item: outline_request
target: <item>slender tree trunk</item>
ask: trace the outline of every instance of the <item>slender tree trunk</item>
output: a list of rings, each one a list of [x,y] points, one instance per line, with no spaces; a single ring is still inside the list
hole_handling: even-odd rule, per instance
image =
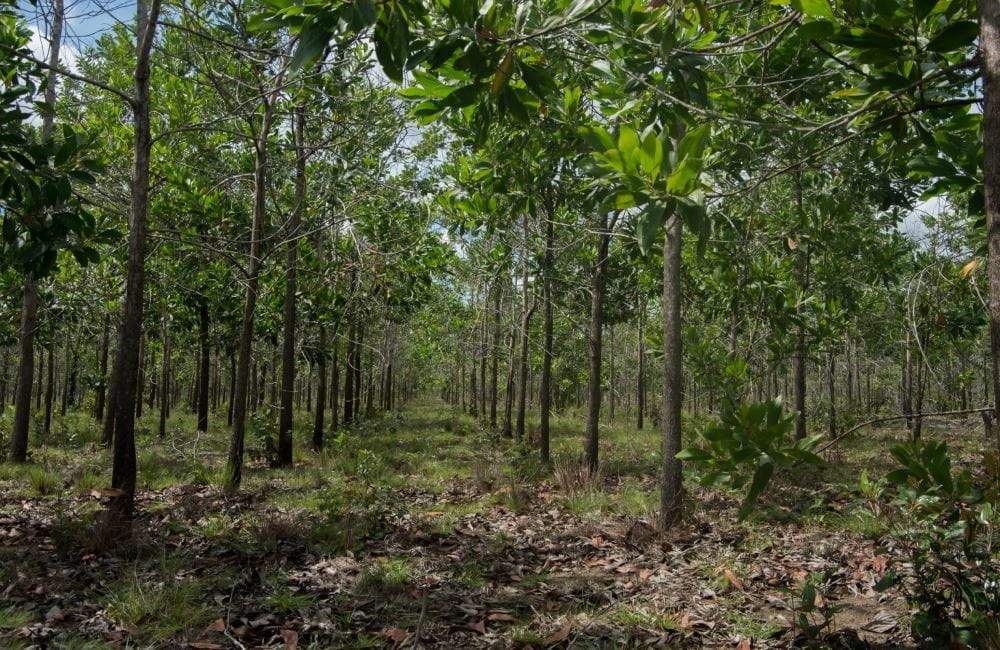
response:
[[[503,437],[512,437],[513,430],[512,423],[514,396],[515,344],[516,336],[512,326],[509,336],[509,350],[508,367],[506,384],[502,433]]]
[[[170,395],[169,397],[170,371],[170,337],[167,317],[163,316],[161,324],[161,339],[163,351],[161,365],[161,387],[159,422],[159,427],[158,432],[161,439],[165,437],[166,433],[166,424],[169,413]]]
[[[643,318],[645,311],[644,303],[640,308],[640,313],[637,326],[637,430],[643,430],[644,426],[644,413],[646,406],[645,363],[644,339],[643,330]]]
[[[492,287],[495,294],[495,305],[493,317],[492,352],[491,356],[490,421],[490,425],[491,429],[496,430],[497,426],[497,417],[499,388],[498,383],[498,367],[499,361],[501,340],[500,319],[500,307],[501,303],[499,286]]]
[[[95,418],[98,422],[102,422],[104,418],[106,395],[106,386],[108,363],[109,333],[109,318],[106,314],[103,319],[102,332],[98,354],[98,381],[95,398]]]
[[[34,339],[37,326],[37,309],[38,287],[34,274],[29,272],[25,280],[22,301],[21,328],[19,344],[19,353],[18,378],[15,395],[15,408],[10,447],[10,461],[23,464],[27,459],[27,454],[34,373]]]
[[[979,45],[982,61],[984,99],[982,120],[984,153],[983,164],[987,233],[988,258],[987,269],[989,281],[990,345],[993,375],[993,432],[1000,452],[1000,4],[993,0],[977,0],[980,30]]]
[[[47,381],[46,382],[45,397],[44,426],[43,431],[46,438],[50,434],[53,408],[55,385],[55,372],[54,341],[50,341],[48,347]]]
[[[327,365],[325,356],[327,351],[326,328],[320,324],[319,331],[319,345],[320,353],[318,363],[318,382],[315,408],[312,444],[314,450],[319,451],[323,448],[324,426],[324,419],[326,406],[327,386]]]
[[[905,344],[902,384],[902,415],[910,415],[913,413],[912,401],[913,389],[912,354],[910,327],[907,325],[907,330]],[[913,426],[913,421],[911,417],[906,419],[907,428],[912,430]]]
[[[295,393],[296,357],[295,348],[298,238],[306,191],[306,155],[304,142],[305,110],[303,106],[298,106],[294,112],[293,123],[293,134],[296,155],[295,192],[294,204],[289,222],[285,280],[283,345],[282,350],[281,404],[280,410],[277,461],[279,466],[290,467],[293,462],[293,400]]]
[[[136,381],[135,418],[138,419],[142,416],[142,409],[143,401],[141,398],[143,393],[145,381],[146,356],[145,345],[145,337],[140,333],[139,346],[139,353],[138,358],[139,360]]]
[[[119,379],[114,386],[115,392],[114,456],[111,486],[121,492],[111,499],[109,524],[114,527],[114,519],[129,521],[133,518],[136,481],[136,458],[134,432],[134,423],[139,346],[143,321],[143,295],[145,275],[145,250],[149,193],[149,174],[151,145],[149,85],[150,69],[150,56],[160,9],[160,0],[137,0],[137,18],[136,59],[132,108],[134,128],[134,158],[131,183],[131,208],[128,243],[125,307],[115,363]]]
[[[210,331],[209,313],[207,300],[202,299],[199,305],[199,332],[200,352],[199,387],[197,410],[198,430],[204,432],[208,430],[208,421],[211,353],[210,346]]]
[[[230,366],[230,382],[228,394],[227,417],[227,426],[232,427],[233,423],[236,387],[237,372],[236,363],[236,356],[233,352],[229,354]]]
[[[529,327],[532,316],[535,309],[535,300],[529,307],[528,300],[530,291],[528,284],[529,277],[528,260],[528,216],[524,215],[524,239],[522,285],[522,318],[520,331],[519,362],[519,368],[517,392],[517,413],[516,426],[514,434],[515,440],[519,442],[523,439],[525,434],[526,400],[528,389],[528,361]]]
[[[603,307],[608,253],[610,241],[609,214],[603,213],[599,219],[598,250],[592,279],[590,325],[588,340],[590,375],[588,381],[588,408],[585,437],[585,459],[590,472],[596,472],[599,461],[599,430],[602,393],[601,385],[603,317]]]
[[[663,251],[664,286],[663,291],[664,391],[662,433],[662,482],[660,527],[663,532],[680,521],[682,514],[682,496],[683,490],[681,461],[675,456],[681,451],[681,417],[683,377],[682,372],[682,335],[680,274],[682,245],[682,220],[676,214],[668,219]]]
[[[339,344],[340,335],[334,337],[332,357],[331,382],[331,421],[330,430],[335,433],[338,429],[338,420],[340,392]]]
[[[43,379],[46,369],[44,351],[38,355],[40,365],[37,374],[38,378],[34,386],[34,410],[36,413],[41,409],[42,396],[44,385]]]
[[[831,440],[836,436],[837,430],[836,403],[836,354],[831,350],[828,357],[828,387],[829,409],[828,430]]]
[[[226,488],[232,493],[240,488],[242,477],[250,368],[253,351],[253,333],[258,295],[259,276],[262,262],[261,251],[266,213],[267,169],[267,147],[277,96],[276,89],[264,99],[264,111],[260,131],[255,142],[254,198],[252,229],[250,247],[247,289],[240,336],[234,402],[233,424],[227,469]]]
[[[795,427],[795,438],[800,441],[807,436],[806,424],[806,398],[807,382],[806,371],[807,351],[806,330],[804,324],[800,322],[797,327],[796,348],[794,362],[794,383],[796,416]],[[796,248],[795,272],[797,285],[800,290],[805,291],[808,287],[808,274],[809,260],[803,241],[799,241]],[[805,217],[803,207],[801,176],[800,170],[796,170],[795,177],[795,197],[800,220],[800,228],[805,228]],[[801,308],[797,307],[798,316],[802,318]]]
[[[550,463],[550,440],[551,384],[554,330],[553,315],[552,278],[555,237],[554,232],[554,210],[550,201],[546,214],[546,231],[542,273],[543,277],[543,294],[544,310],[543,359],[539,400],[540,404],[540,421],[539,430],[541,463]]]
[[[348,328],[348,339],[345,354],[344,407],[343,422],[345,426],[349,426],[353,423],[354,417],[354,410],[355,374],[354,370],[357,329],[356,325],[352,322]]]

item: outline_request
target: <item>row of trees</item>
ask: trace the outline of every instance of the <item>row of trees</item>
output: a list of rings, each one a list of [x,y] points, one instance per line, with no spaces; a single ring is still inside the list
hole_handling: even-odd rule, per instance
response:
[[[681,517],[681,404],[710,411],[785,392],[798,414],[796,436],[806,438],[810,386],[827,394],[829,429],[837,430],[838,376],[848,400],[878,408],[895,394],[904,413],[924,412],[929,387],[956,387],[969,405],[975,380],[998,386],[997,368],[986,368],[978,332],[985,319],[974,255],[983,248],[1000,255],[1000,229],[977,226],[994,223],[995,100],[990,75],[1000,68],[1000,18],[990,2],[792,0],[786,4],[565,0],[501,3],[474,0],[319,3],[138,3],[135,23],[100,36],[71,71],[58,62],[62,5],[50,5],[49,59],[35,58],[12,6],[6,14],[4,56],[20,93],[7,99],[12,112],[38,95],[32,79],[45,78],[51,97],[37,109],[70,125],[56,139],[18,113],[12,165],[26,164],[46,203],[21,205],[9,181],[4,229],[8,282],[22,284],[12,459],[24,461],[36,374],[34,354],[61,339],[71,368],[74,322],[105,334],[94,358],[99,396],[105,383],[104,349],[114,350],[107,376],[106,439],[114,445],[114,518],[131,518],[135,488],[135,420],[143,380],[160,356],[160,404],[168,404],[172,365],[192,367],[185,385],[205,427],[212,386],[233,407],[227,486],[240,486],[248,415],[263,385],[280,377],[276,461],[291,464],[294,396],[316,367],[315,447],[321,446],[327,399],[337,405],[343,381],[344,419],[358,414],[357,398],[436,388],[520,440],[529,430],[531,395],[538,394],[540,454],[548,462],[552,408],[587,402],[585,462],[599,464],[601,409],[618,407],[624,377],[634,386],[636,413],[658,412],[663,439],[662,526]],[[919,202],[935,197],[947,204],[932,245],[909,242],[897,230]],[[37,326],[38,309],[57,310],[73,277],[89,297],[79,316]],[[1000,358],[1000,269],[987,263],[993,337],[991,366]],[[115,229],[127,233],[124,251],[105,246]],[[88,268],[71,267],[65,248]],[[60,224],[53,234],[35,221]]]

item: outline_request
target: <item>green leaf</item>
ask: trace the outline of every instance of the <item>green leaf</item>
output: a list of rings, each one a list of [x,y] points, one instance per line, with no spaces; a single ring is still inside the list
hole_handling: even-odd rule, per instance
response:
[[[797,29],[797,35],[804,40],[821,40],[833,35],[835,31],[834,23],[824,20],[816,20],[804,23]]]
[[[833,18],[833,12],[828,0],[798,0],[802,11],[805,15],[825,18]]]
[[[762,493],[769,483],[774,471],[774,465],[769,457],[764,456],[758,466],[746,496],[739,510],[739,520],[743,520],[748,516]]]
[[[969,21],[959,21],[949,25],[940,33],[927,44],[927,50],[935,52],[947,52],[962,48],[972,44],[978,35],[978,26],[975,22]]]
[[[712,460],[713,457],[707,452],[699,448],[691,447],[683,450],[676,454],[676,458],[683,461],[700,462],[704,462]]]
[[[635,129],[627,124],[620,127],[617,148],[621,153],[623,158],[627,160],[633,152],[639,147],[640,143],[638,135]]]
[[[668,208],[673,209],[668,205],[651,203],[637,216],[636,227],[636,233],[639,247],[642,254],[645,255],[652,247],[668,216]]]
[[[304,23],[299,35],[299,40],[290,65],[292,69],[299,70],[318,61],[324,52],[329,42],[330,34],[326,27],[318,21],[314,19]]]

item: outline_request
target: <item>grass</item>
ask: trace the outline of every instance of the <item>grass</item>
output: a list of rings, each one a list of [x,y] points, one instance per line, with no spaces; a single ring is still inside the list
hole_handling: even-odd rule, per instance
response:
[[[610,611],[606,618],[611,622],[629,627],[637,627],[667,631],[680,629],[680,624],[677,618],[671,614],[659,614],[644,608],[633,608],[623,604]]]
[[[357,587],[358,593],[371,594],[392,594],[399,593],[405,590],[411,579],[411,564],[407,558],[397,557],[380,560],[374,567],[365,571],[359,578]]]
[[[30,612],[14,607],[5,607],[0,609],[0,630],[13,630],[30,625],[34,622],[34,615]]]
[[[201,584],[194,582],[183,582],[172,580],[161,582],[134,574],[110,588],[106,600],[106,607],[109,615],[120,624],[137,628],[142,631],[143,636],[159,642],[169,640],[186,630],[203,628],[211,619],[211,612],[204,603]]]

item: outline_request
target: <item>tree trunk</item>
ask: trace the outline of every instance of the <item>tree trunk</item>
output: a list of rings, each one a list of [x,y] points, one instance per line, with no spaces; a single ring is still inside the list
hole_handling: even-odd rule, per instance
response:
[[[131,184],[131,210],[128,243],[125,306],[115,363],[119,379],[115,386],[114,456],[111,486],[121,493],[111,498],[109,525],[116,527],[115,519],[129,521],[133,518],[136,481],[136,458],[134,432],[134,422],[139,345],[143,321],[143,301],[149,184],[150,152],[151,148],[149,87],[150,55],[160,9],[160,0],[137,0],[136,59],[132,108],[134,128],[134,157]]]
[[[287,467],[293,464],[293,399],[295,395],[296,356],[295,348],[298,239],[300,225],[304,207],[306,189],[306,155],[304,143],[305,109],[300,104],[294,112],[293,123],[293,135],[296,156],[295,167],[295,199],[289,222],[285,277],[285,284],[280,415],[279,422],[277,462],[279,466]]]
[[[644,426],[644,413],[646,406],[645,363],[645,358],[643,328],[643,318],[645,311],[645,304],[640,306],[640,311],[637,328],[637,430],[643,430]]]
[[[170,357],[170,342],[168,320],[166,316],[163,316],[161,326],[162,359],[160,388],[161,390],[160,402],[159,425],[158,433],[161,439],[165,437],[166,433],[166,424],[169,413],[170,395],[169,397]]]
[[[987,234],[988,258],[987,269],[989,281],[990,345],[993,375],[993,425],[997,446],[1000,451],[1000,4],[993,0],[977,0],[980,30],[979,45],[982,61],[984,99],[982,120],[984,153],[983,164]]]
[[[197,431],[207,432],[208,428],[209,395],[210,383],[210,328],[209,313],[207,300],[201,299],[199,306],[199,332],[200,352],[199,387],[197,410]]]
[[[662,482],[660,524],[661,532],[680,522],[682,514],[682,493],[683,489],[681,461],[675,456],[681,451],[682,366],[681,276],[682,220],[676,214],[668,219],[663,250],[663,267],[664,279],[663,296],[664,386],[662,434]]]
[[[34,339],[37,326],[37,309],[38,285],[33,273],[29,272],[24,283],[19,346],[18,380],[16,385],[14,418],[11,436],[10,458],[13,463],[24,463],[27,459],[27,453],[34,374]]]
[[[550,463],[550,439],[551,385],[554,326],[553,319],[552,282],[554,247],[554,210],[550,203],[546,212],[546,231],[542,273],[543,281],[544,321],[542,372],[539,400],[540,406],[540,421],[539,430],[541,463]]]
[[[323,448],[324,426],[324,419],[326,406],[327,386],[327,365],[326,360],[327,344],[326,329],[324,325],[319,326],[319,339],[318,382],[316,398],[312,444],[314,451],[319,451]]]
[[[53,409],[55,377],[54,341],[50,341],[48,347],[47,379],[46,384],[44,406],[45,404],[44,419],[44,426],[43,431],[46,438],[50,434]]]
[[[903,415],[911,415],[913,411],[912,403],[913,387],[912,356],[910,327],[907,325],[907,329],[904,354],[905,356],[903,369],[901,409]],[[913,426],[913,422],[912,418],[907,418],[906,421],[907,428],[912,430]]]
[[[250,368],[253,351],[253,336],[260,270],[262,264],[261,251],[266,213],[267,169],[267,147],[277,95],[275,90],[264,100],[264,113],[259,134],[255,142],[254,196],[252,228],[250,246],[247,289],[242,320],[235,387],[233,422],[227,470],[226,489],[231,492],[238,490],[242,479],[243,462]]]
[[[528,218],[526,214],[523,219],[524,223],[524,238],[522,284],[522,318],[520,332],[519,361],[519,368],[517,392],[517,416],[514,437],[518,443],[523,439],[525,434],[526,400],[528,389],[528,360],[529,326],[535,308],[534,299],[529,307],[528,301],[529,293],[528,281],[529,277],[528,259]]]
[[[836,354],[831,350],[828,357],[828,389],[829,407],[828,430],[831,440],[835,437],[837,432],[836,403],[836,389],[835,385],[836,381]]]
[[[227,419],[227,426],[232,427],[233,423],[237,375],[236,356],[233,352],[229,354],[230,366],[230,384],[228,394]]]
[[[348,338],[345,353],[344,405],[344,409],[343,422],[345,426],[350,426],[354,418],[354,399],[355,383],[354,385],[355,374],[353,370],[354,358],[354,351],[356,344],[357,329],[353,321],[348,328]]]
[[[105,315],[103,320],[102,331],[98,354],[98,381],[96,389],[95,402],[95,418],[98,422],[102,422],[104,418],[106,395],[106,384],[108,364],[109,332],[109,317]]]
[[[493,317],[493,333],[492,337],[490,405],[490,426],[494,431],[497,427],[498,393],[499,388],[498,383],[498,367],[500,352],[501,337],[500,322],[500,310],[501,302],[499,286],[495,283],[493,289],[495,293],[495,305]]]
[[[601,384],[603,318],[603,305],[608,253],[610,242],[609,215],[603,212],[599,220],[597,257],[592,278],[590,326],[588,340],[589,357],[588,404],[585,438],[585,459],[590,472],[596,472],[599,460],[599,421],[602,395]]]

